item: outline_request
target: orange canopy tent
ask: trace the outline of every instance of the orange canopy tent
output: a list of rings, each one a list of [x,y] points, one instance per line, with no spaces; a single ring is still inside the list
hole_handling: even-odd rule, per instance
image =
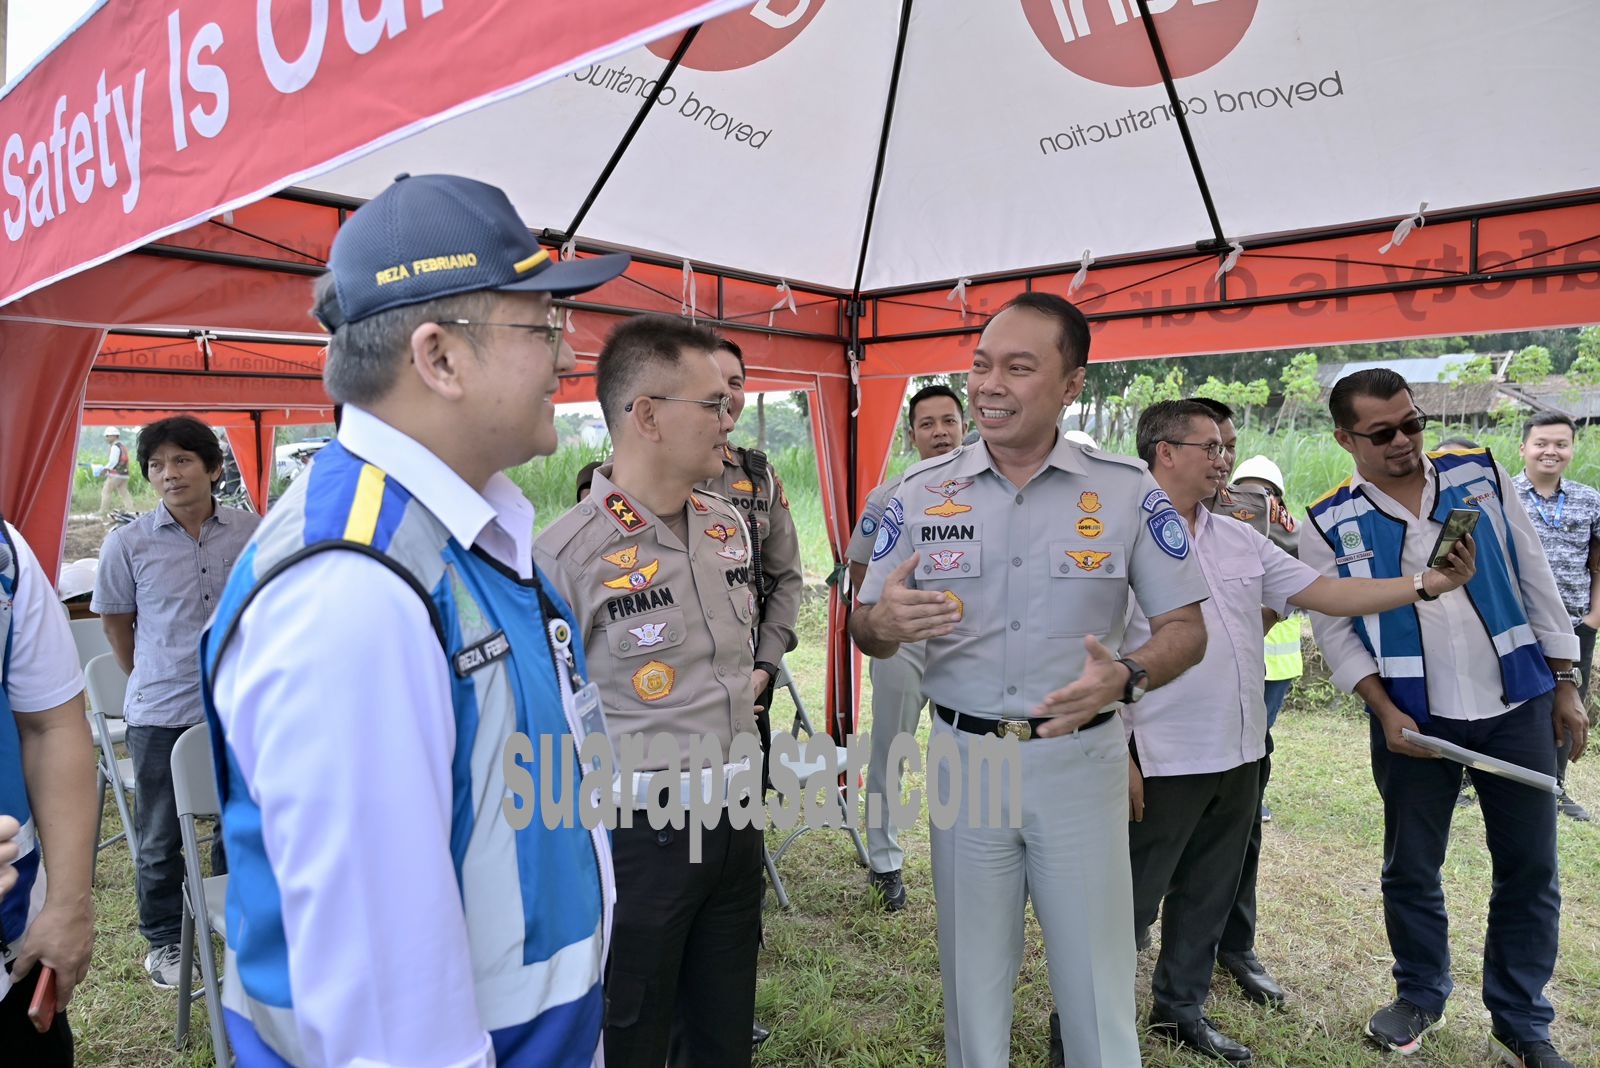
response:
[[[549,246],[571,256],[624,247],[637,258],[627,275],[573,303],[578,368],[557,400],[590,399],[589,362],[616,318],[645,310],[690,315],[736,337],[747,352],[752,388],[809,391],[828,529],[837,555],[864,493],[880,478],[909,375],[964,369],[985,316],[1025,287],[1068,294],[1091,318],[1095,361],[1575,325],[1600,319],[1600,144],[1571,136],[1588,88],[1600,7],[1576,0],[1511,13],[1491,0],[1319,3],[1302,0],[1025,0],[984,6],[944,0],[865,5],[833,0],[692,3],[393,0],[363,5],[246,5],[102,0],[68,37],[0,95],[0,504],[51,567],[59,555],[80,422],[133,423],[181,408],[228,427],[252,494],[265,498],[275,426],[328,419],[309,293],[344,214],[402,171],[459,170],[502,185]],[[829,679],[833,729],[848,730],[851,702],[842,627],[835,627]],[[1482,93],[1486,71],[1514,62],[1518,73]]]

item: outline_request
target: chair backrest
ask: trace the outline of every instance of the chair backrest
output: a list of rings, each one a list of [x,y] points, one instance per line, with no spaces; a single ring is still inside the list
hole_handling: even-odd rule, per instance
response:
[[[98,716],[122,719],[128,679],[112,653],[108,652],[92,657],[85,666],[86,689],[92,713]]]
[[[178,817],[195,816],[212,817],[220,814],[220,808],[208,724],[200,723],[184,731],[175,744],[171,754],[171,775]]]
[[[112,652],[100,618],[69,619],[69,623],[80,660],[80,666],[85,667],[94,657]],[[117,712],[120,716],[120,706]]]

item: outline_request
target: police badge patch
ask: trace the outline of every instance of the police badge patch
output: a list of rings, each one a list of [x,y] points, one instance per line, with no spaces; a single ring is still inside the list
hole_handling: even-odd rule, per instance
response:
[[[1170,507],[1150,517],[1147,521],[1148,527],[1158,547],[1172,558],[1181,560],[1187,557],[1189,549],[1188,539],[1181,519],[1176,511]]]
[[[893,498],[883,512],[872,556],[874,561],[882,558],[892,551],[898,541],[904,516],[903,507],[897,498]]]

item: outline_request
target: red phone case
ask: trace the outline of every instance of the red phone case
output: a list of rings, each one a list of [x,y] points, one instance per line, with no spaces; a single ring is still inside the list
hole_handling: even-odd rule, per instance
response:
[[[46,1033],[52,1028],[57,1012],[57,994],[56,973],[48,966],[43,966],[28,1011],[29,1017],[38,1033]]]

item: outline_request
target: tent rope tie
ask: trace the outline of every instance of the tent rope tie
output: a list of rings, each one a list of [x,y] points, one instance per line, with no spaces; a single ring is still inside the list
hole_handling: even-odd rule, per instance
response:
[[[853,418],[859,415],[861,394],[860,387],[860,361],[854,349],[849,351],[849,371],[852,390],[853,407],[850,414]]]
[[[1244,250],[1243,245],[1236,241],[1229,241],[1229,250],[1214,276],[1214,281],[1220,281],[1223,275],[1234,269]]]
[[[1425,219],[1424,214],[1429,202],[1422,201],[1416,213],[1401,220],[1395,227],[1392,233],[1391,240],[1379,249],[1379,254],[1387,254],[1391,249],[1402,245],[1412,231],[1425,225]]]
[[[798,315],[796,306],[791,288],[786,280],[780,279],[775,288],[779,298],[777,302],[772,305],[769,311],[768,326],[773,327],[776,313],[786,306],[791,314]]]
[[[205,366],[209,367],[213,354],[212,342],[217,338],[216,333],[203,329],[193,332],[198,354],[202,357]]]
[[[563,261],[570,261],[576,258],[575,251],[576,239],[574,237],[569,239],[560,246],[559,253],[559,258]]]
[[[946,297],[947,302],[959,300],[963,319],[969,314],[966,292],[968,286],[972,284],[972,280],[966,277],[958,278],[957,284]]]
[[[1089,270],[1095,259],[1087,247],[1083,252],[1079,268],[1069,285],[1068,290],[1069,295],[1076,292],[1085,284]]]
[[[696,285],[696,277],[690,262],[686,258],[682,264],[683,287],[680,298],[681,302],[680,314],[689,318],[692,323],[696,322],[697,314]]]

